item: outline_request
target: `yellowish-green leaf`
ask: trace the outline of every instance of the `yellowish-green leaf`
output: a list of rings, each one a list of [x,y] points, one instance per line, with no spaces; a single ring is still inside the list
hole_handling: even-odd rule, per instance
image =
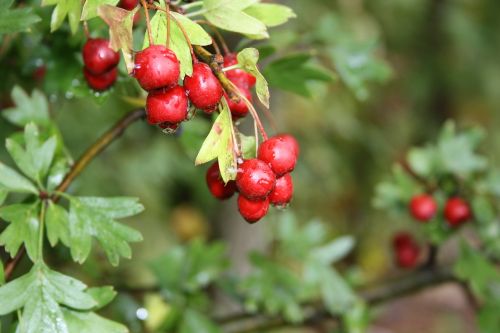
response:
[[[257,67],[257,63],[259,59],[259,51],[254,48],[246,48],[237,54],[238,63],[242,68],[244,70],[250,73],[256,77],[256,89],[257,95],[262,104],[268,108],[269,108],[269,102],[270,96],[269,91],[268,84],[266,80]]]
[[[257,3],[245,9],[244,12],[264,23],[267,27],[274,27],[285,23],[291,18],[295,18],[296,16],[292,9],[284,5],[263,3]]]
[[[116,5],[119,1],[120,0],[86,0],[83,6],[83,8],[81,17],[81,21],[83,21],[91,19],[97,16],[98,16],[97,9],[100,5],[112,5],[112,6]]]

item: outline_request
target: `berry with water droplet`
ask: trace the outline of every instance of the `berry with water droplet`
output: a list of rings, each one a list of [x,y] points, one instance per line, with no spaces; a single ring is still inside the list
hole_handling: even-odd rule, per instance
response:
[[[206,180],[209,190],[213,196],[221,200],[224,200],[232,197],[236,190],[236,185],[234,181],[229,181],[226,185],[221,177],[219,166],[217,162],[211,165],[206,174]]]
[[[457,197],[448,199],[446,203],[444,211],[444,215],[447,222],[451,227],[457,227],[465,222],[471,218],[471,211],[469,206],[467,202],[461,198]]]
[[[223,92],[231,112],[233,118],[239,118],[243,117],[247,115],[249,111],[248,107],[244,100],[240,98],[239,102],[235,102],[230,99],[226,92]],[[245,88],[240,88],[241,93],[246,97],[249,102],[253,101],[252,100],[252,96],[249,90]]]
[[[196,108],[201,109],[208,113],[214,112],[214,108],[220,100],[223,94],[222,86],[207,64],[198,62],[193,65],[193,72],[191,76],[186,76],[184,79],[184,86],[191,102]]]
[[[291,175],[288,173],[276,179],[276,183],[275,187],[269,196],[270,203],[276,206],[284,206],[290,202],[292,198],[293,194],[293,183]]]
[[[431,195],[425,194],[420,194],[422,195],[417,195],[412,198],[410,202],[409,209],[412,216],[418,221],[423,222],[427,222],[431,220],[435,215],[437,211],[437,203]]]
[[[120,58],[119,53],[110,48],[108,40],[100,38],[94,39],[88,39],[84,45],[82,51],[83,61],[86,68],[88,72],[94,75],[104,74],[104,73],[108,72],[119,63]]]
[[[85,66],[83,69],[84,76],[90,88],[96,91],[105,91],[113,85],[116,80],[117,76],[117,69],[116,67],[105,73],[97,75],[92,74]]]
[[[281,137],[272,137],[262,143],[259,148],[258,153],[258,158],[263,161],[269,164],[276,175],[280,176],[293,171],[297,160],[296,149],[293,145],[290,144],[290,141],[286,140]]]
[[[147,119],[150,124],[154,125],[163,123],[170,124],[178,124],[186,119],[188,112],[188,100],[184,88],[179,85],[168,90],[166,89],[162,89],[150,91],[147,97],[146,104]]]
[[[267,197],[263,199],[251,200],[240,194],[238,197],[238,208],[240,213],[245,220],[250,223],[254,223],[258,221],[266,215],[268,211],[269,205],[269,200]]]
[[[174,52],[162,45],[152,45],[141,51],[136,54],[133,75],[138,81],[142,88],[148,91],[161,88],[168,88],[177,84],[179,79],[180,71],[180,64]]]
[[[250,159],[245,161],[239,166],[236,178],[236,184],[241,194],[250,199],[263,199],[274,189],[276,181],[275,176],[270,167],[264,162],[258,159]]]
[[[226,71],[226,77],[239,87],[248,89],[254,86],[256,82],[256,78],[252,74],[248,73],[242,69],[238,68],[237,69],[233,69]],[[224,67],[233,66],[238,64],[237,55],[230,53],[232,54],[227,54],[224,58]]]

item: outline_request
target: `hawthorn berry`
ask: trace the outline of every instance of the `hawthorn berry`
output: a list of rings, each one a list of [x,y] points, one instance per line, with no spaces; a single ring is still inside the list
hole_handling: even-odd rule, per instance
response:
[[[393,238],[393,247],[396,249],[405,246],[410,245],[414,243],[414,239],[412,235],[410,233],[406,232],[398,232]]]
[[[239,102],[235,102],[230,98],[229,97],[225,91],[224,93],[225,97],[232,115],[235,118],[240,118],[246,116],[249,110],[247,105],[242,98],[241,100],[240,98]],[[239,88],[241,93],[251,102],[252,100],[252,96],[249,90],[245,88]]]
[[[298,157],[300,153],[300,147],[298,141],[292,135],[284,133],[285,134],[279,134],[274,137],[279,138],[282,140],[286,141],[291,148],[292,146],[295,153],[295,155]]]
[[[280,176],[293,171],[297,160],[296,149],[293,145],[290,144],[290,141],[286,140],[281,137],[272,137],[262,143],[258,150],[258,158],[263,161],[269,164],[274,173],[278,176]]]
[[[138,81],[142,88],[149,91],[161,88],[168,88],[177,84],[179,79],[180,71],[180,64],[174,52],[162,45],[152,45],[137,53],[135,57],[135,63],[133,75]]]
[[[219,166],[217,162],[216,162],[210,166],[207,171],[206,175],[206,179],[207,185],[212,195],[218,199],[223,200],[230,198],[235,193],[236,189],[236,185],[234,181],[229,181],[226,185],[221,177]]]
[[[226,72],[226,77],[239,87],[248,89],[254,86],[256,82],[256,78],[252,74],[248,73],[242,69],[232,69]],[[224,57],[224,67],[234,66],[238,64],[237,56],[234,53],[228,54]]]
[[[252,200],[247,198],[243,195],[240,194],[238,197],[238,208],[240,213],[245,220],[250,223],[254,223],[258,221],[267,214],[269,206],[269,200],[267,197],[263,199]]]
[[[146,109],[148,122],[153,125],[164,123],[164,125],[169,124],[177,124],[185,120],[188,114],[188,100],[184,88],[180,86],[177,86],[170,89],[162,89],[151,91],[149,93],[146,100]]]
[[[193,65],[193,72],[191,76],[186,76],[184,79],[184,86],[191,102],[196,108],[201,109],[208,113],[214,112],[214,108],[220,100],[223,94],[222,86],[207,64],[198,62]]]
[[[269,199],[271,204],[278,206],[283,206],[287,204],[291,201],[293,194],[293,184],[291,175],[288,173],[276,179],[276,184],[274,188],[269,195]]]
[[[410,202],[409,209],[412,216],[417,220],[421,222],[427,222],[431,220],[435,215],[437,211],[437,203],[431,195],[425,194],[420,194],[422,195],[417,195],[412,198]]]
[[[119,63],[120,57],[118,52],[116,52],[110,48],[108,40],[100,38],[94,39],[88,39],[84,45],[82,51],[83,61],[86,68],[88,72],[94,75],[104,74],[104,73],[108,72]]]
[[[417,244],[407,244],[395,249],[396,253],[396,262],[399,267],[408,269],[413,268],[417,265],[420,253],[420,249]]]
[[[445,205],[444,214],[446,220],[448,224],[452,227],[456,227],[467,221],[467,220],[471,218],[471,211],[469,206],[467,202],[461,198],[457,197],[453,197],[448,200]]]
[[[97,75],[92,74],[85,66],[83,69],[84,76],[90,88],[97,91],[104,91],[113,85],[116,80],[118,72],[116,67],[105,73]]]
[[[238,189],[242,195],[250,199],[256,200],[257,199],[263,199],[275,188],[276,178],[270,167],[264,162],[258,159],[249,159],[240,164],[236,178],[236,184]]]
[[[118,7],[122,8],[129,11],[134,9],[134,8],[138,6],[139,0],[120,0],[119,4],[118,2]]]

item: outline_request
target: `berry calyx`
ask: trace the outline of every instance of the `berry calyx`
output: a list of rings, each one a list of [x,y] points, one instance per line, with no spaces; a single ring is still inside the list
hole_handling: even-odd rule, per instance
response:
[[[270,192],[269,197],[270,203],[276,206],[284,206],[290,202],[292,198],[293,194],[293,185],[292,178],[290,174],[286,174],[276,179],[276,183],[275,188]]]
[[[118,2],[118,7],[122,8],[129,11],[134,9],[138,5],[139,1],[137,0],[120,0],[119,4]]]
[[[236,185],[234,181],[229,181],[226,185],[221,177],[219,166],[217,162],[213,163],[207,171],[206,176],[206,180],[208,188],[212,195],[218,199],[223,200],[227,199],[233,196],[236,190]]]
[[[266,215],[268,211],[269,207],[269,200],[268,198],[257,200],[251,200],[240,194],[238,197],[238,208],[240,213],[245,220],[250,223],[254,223],[258,221]]]
[[[456,197],[448,199],[446,203],[444,211],[444,215],[447,222],[451,227],[457,227],[471,218],[471,211],[469,206],[467,202],[461,198]]]
[[[263,161],[269,164],[271,168],[276,175],[280,176],[293,171],[297,160],[296,149],[290,142],[280,137],[272,137],[262,143],[259,148],[258,153],[258,158]]]
[[[195,63],[193,66],[193,72],[191,76],[186,76],[184,80],[184,86],[191,102],[196,108],[201,109],[208,113],[214,112],[214,108],[220,100],[223,94],[222,86],[208,65],[204,63]]]
[[[96,91],[105,91],[113,85],[116,80],[118,72],[116,67],[105,73],[97,75],[92,74],[85,66],[83,69],[84,76],[90,88]]]
[[[108,40],[100,38],[94,39],[88,39],[84,45],[82,51],[83,61],[86,68],[88,72],[94,75],[104,74],[109,71],[119,63],[120,57],[118,52],[116,52],[110,48]]]
[[[138,81],[142,88],[149,91],[161,88],[166,88],[174,86],[178,83],[180,72],[180,64],[174,52],[162,45],[152,45],[137,53],[135,57],[135,63],[133,75]]]
[[[276,181],[275,175],[269,166],[264,162],[258,159],[250,159],[245,161],[239,166],[236,178],[236,185],[242,195],[250,199],[263,199],[274,189]]]
[[[422,195],[417,195],[412,198],[410,202],[409,209],[412,216],[418,221],[423,222],[427,222],[431,220],[435,215],[437,211],[437,203],[431,195],[425,194],[420,194]]]
[[[150,124],[155,125],[163,123],[164,125],[171,124],[177,124],[185,120],[188,114],[188,100],[184,88],[180,86],[177,86],[168,90],[166,89],[161,89],[150,92],[147,97],[146,102],[147,119]]]
[[[248,114],[249,110],[247,105],[243,99],[240,99],[239,102],[235,102],[230,98],[229,97],[225,91],[224,94],[233,118],[240,118],[245,116]],[[240,86],[240,92],[244,95],[247,100],[251,102],[252,100],[252,96],[250,92],[247,88],[241,88]]]
[[[252,87],[256,84],[256,78],[252,74],[248,73],[242,69],[238,68],[236,69],[232,69],[226,72],[226,77],[239,87],[248,89]],[[237,55],[230,53],[232,54],[227,54],[224,58],[224,67],[233,66],[238,64]]]

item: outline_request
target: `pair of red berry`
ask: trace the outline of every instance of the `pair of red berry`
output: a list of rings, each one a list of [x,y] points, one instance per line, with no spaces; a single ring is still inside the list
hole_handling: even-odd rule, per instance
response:
[[[162,45],[152,45],[136,54],[133,74],[143,89],[149,92],[146,102],[147,119],[150,124],[157,125],[163,128],[176,126],[188,117],[188,98],[194,106],[209,113],[214,111],[223,94],[222,87],[208,65],[195,61],[192,75],[184,78],[184,87],[178,84],[180,72],[180,64],[174,52]]]
[[[86,80],[88,84],[93,90],[100,91],[106,90],[113,85],[116,80],[118,72],[117,68],[120,58],[119,53],[110,48],[108,40],[100,38],[88,39],[83,48],[82,53],[84,65],[83,72]]]
[[[444,217],[450,227],[457,227],[466,222],[471,218],[472,214],[468,203],[464,199],[457,197],[452,197],[447,200],[444,209]],[[428,194],[422,194],[413,197],[410,202],[409,209],[412,216],[418,221],[425,223],[431,220],[436,215],[438,208],[438,206],[434,198]]]
[[[396,263],[399,267],[408,269],[413,268],[417,265],[421,250],[419,246],[411,234],[405,232],[401,232],[396,234],[393,240],[393,247],[395,255],[395,259]]]
[[[299,152],[299,145],[292,135],[283,134],[271,138],[262,143],[258,152],[258,158],[244,160],[239,166],[236,179],[225,185],[220,176],[218,164],[214,163],[208,170],[206,177],[208,188],[215,197],[222,200],[229,198],[237,191],[239,192],[238,203],[239,212],[248,222],[253,223],[258,221],[267,214],[270,204],[281,207],[286,205],[291,201],[293,194],[293,184],[290,172],[294,169]]]
[[[227,70],[226,77],[232,82],[233,82],[240,91],[245,97],[248,101],[252,102],[252,95],[250,90],[256,83],[256,78],[252,75],[239,68]],[[239,102],[235,102],[230,99],[226,93],[225,97],[228,103],[228,105],[232,114],[233,118],[240,118],[246,116],[249,110],[247,104],[241,98]],[[238,64],[238,61],[236,55],[231,53],[232,54],[227,54],[224,58],[224,67],[234,66]]]

